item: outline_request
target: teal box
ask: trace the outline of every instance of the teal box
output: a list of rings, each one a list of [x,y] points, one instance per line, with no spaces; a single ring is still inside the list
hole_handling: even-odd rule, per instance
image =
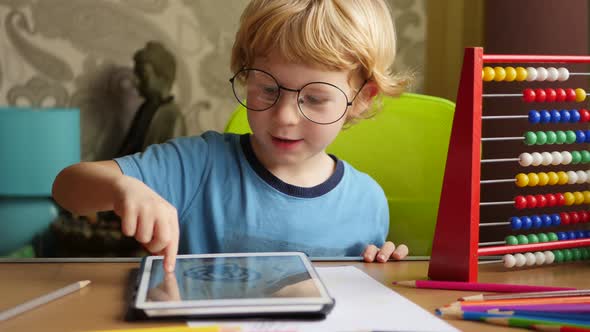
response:
[[[56,175],[65,167],[80,161],[80,113],[79,109],[59,108],[40,108],[0,107],[0,196],[19,197],[51,197],[51,188]]]

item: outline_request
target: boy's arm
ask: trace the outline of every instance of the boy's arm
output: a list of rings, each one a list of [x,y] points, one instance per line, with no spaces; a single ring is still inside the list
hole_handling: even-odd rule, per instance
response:
[[[113,210],[121,217],[123,234],[133,237],[152,253],[164,255],[164,265],[167,272],[174,271],[176,254],[178,250],[179,230],[177,211],[173,206],[142,182],[132,177],[124,175],[115,161],[103,161],[99,162],[83,162],[69,167],[61,171],[56,178],[53,185],[53,195],[57,203],[67,210],[79,215],[85,215],[100,211]]]
[[[59,173],[54,182],[52,192],[54,198],[59,205],[71,212],[78,215],[89,215],[101,211],[108,211],[114,209],[114,200],[117,195],[118,189],[124,181],[124,175],[115,161],[109,160],[110,161],[88,162],[83,162],[67,167]]]

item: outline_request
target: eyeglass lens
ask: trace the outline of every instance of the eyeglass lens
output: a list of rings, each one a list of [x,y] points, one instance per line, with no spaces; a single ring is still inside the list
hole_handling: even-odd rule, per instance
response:
[[[339,120],[344,114],[348,106],[348,102],[347,97],[342,90],[328,83],[315,82],[305,85],[299,92],[297,102],[300,110],[305,117],[314,122],[322,124],[328,124]],[[267,73],[256,69],[246,69],[239,72],[235,77],[232,83],[235,96],[242,105],[251,110],[256,111],[263,111],[269,109],[278,101],[281,91],[278,83],[274,77]]]

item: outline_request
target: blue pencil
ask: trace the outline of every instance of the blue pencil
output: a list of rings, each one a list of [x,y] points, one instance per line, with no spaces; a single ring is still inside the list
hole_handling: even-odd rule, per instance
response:
[[[582,321],[590,322],[590,315],[586,314],[576,313],[547,312],[540,311],[518,310],[505,311],[495,310],[488,310],[488,313],[493,314],[516,315],[521,316],[538,317],[549,318],[568,319],[572,319]]]
[[[590,327],[590,321],[586,320],[569,319],[534,316],[519,315],[500,313],[476,312],[465,312],[456,308],[439,308],[436,312],[439,316],[457,318],[465,320],[478,321],[488,321],[488,319],[495,320],[505,318],[511,321],[524,321],[536,324],[555,324],[582,327]]]

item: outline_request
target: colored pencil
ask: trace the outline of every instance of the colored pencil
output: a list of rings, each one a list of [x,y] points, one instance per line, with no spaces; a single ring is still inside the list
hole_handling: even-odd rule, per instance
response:
[[[460,306],[461,310],[466,311],[484,312],[492,309],[505,310],[524,310],[537,311],[571,313],[590,313],[590,304],[540,304],[532,305],[523,304],[519,305],[501,305],[479,306]],[[444,309],[443,307],[438,309]],[[444,307],[447,308],[452,308],[450,307]]]
[[[88,279],[83,281],[79,281],[47,294],[36,298],[16,306],[10,309],[0,312],[0,321],[2,321],[23,313],[27,311],[47,303],[79,290],[87,286],[90,282]]]
[[[513,315],[535,317],[557,318],[560,319],[573,319],[581,321],[585,321],[590,322],[590,316],[586,313],[574,313],[552,312],[542,311],[520,310],[515,310],[505,311],[494,309],[486,311],[487,313],[494,314]]]
[[[571,327],[567,326],[551,325],[549,325],[536,324],[531,326],[532,329],[537,331],[558,332],[590,332],[590,328]]]
[[[461,301],[483,301],[505,299],[533,298],[561,297],[576,296],[581,296],[590,295],[590,289],[580,289],[578,290],[550,291],[544,292],[528,292],[522,293],[500,294],[482,294],[470,296],[462,297],[457,300]]]
[[[522,299],[506,299],[500,300],[478,301],[459,301],[451,303],[450,305],[459,305],[463,307],[469,306],[473,306],[484,305],[484,306],[491,305],[526,304],[530,305],[535,304],[570,304],[574,303],[581,304],[590,304],[590,296],[578,296],[576,297],[564,297],[544,298]]]
[[[549,319],[544,320],[542,319],[536,319],[522,318],[514,316],[512,317],[498,317],[482,318],[482,321],[496,325],[516,327],[524,328],[528,328],[532,329],[536,325],[555,325],[571,327],[586,328],[586,329],[590,328],[590,324],[574,324],[560,323],[556,321]]]
[[[541,317],[531,316],[509,315],[498,313],[472,312],[465,312],[458,310],[454,311],[446,311],[448,312],[437,311],[437,314],[445,318],[453,318],[474,321],[486,321],[489,319],[511,319],[515,322],[525,322],[530,325],[535,324],[566,325],[580,327],[590,327],[590,322],[586,320],[566,319],[559,318]]]
[[[506,284],[482,283],[459,282],[451,281],[418,280],[411,280],[409,281],[403,281],[393,282],[393,284],[403,286],[416,288],[435,289],[460,290],[471,291],[498,292],[518,293],[525,292],[550,291],[569,290],[574,290],[576,288],[543,286],[522,285]]]

